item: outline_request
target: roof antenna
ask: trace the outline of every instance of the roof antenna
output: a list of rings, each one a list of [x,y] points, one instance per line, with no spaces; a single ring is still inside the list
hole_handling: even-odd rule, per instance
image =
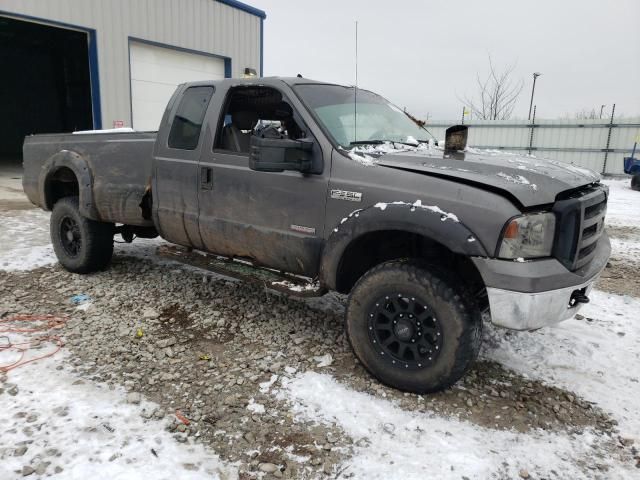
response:
[[[355,77],[354,100],[354,143],[357,142],[357,100],[358,78],[358,21],[355,21]]]

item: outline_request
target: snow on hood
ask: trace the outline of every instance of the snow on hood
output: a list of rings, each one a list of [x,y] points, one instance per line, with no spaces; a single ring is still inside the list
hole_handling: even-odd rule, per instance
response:
[[[483,185],[506,192],[517,199],[523,206],[528,207],[553,203],[557,195],[564,191],[600,182],[600,175],[588,169],[554,160],[493,150],[466,148],[464,159],[445,156],[442,148],[429,143],[414,145],[387,142],[379,145],[358,145],[348,151],[350,157],[368,165],[387,167],[423,174],[463,180],[473,184]]]

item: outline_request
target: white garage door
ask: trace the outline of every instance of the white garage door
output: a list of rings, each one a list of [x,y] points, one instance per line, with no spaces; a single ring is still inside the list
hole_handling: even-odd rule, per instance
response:
[[[203,55],[184,52],[137,42],[130,42],[130,62],[133,128],[137,130],[157,130],[166,106],[177,85],[186,82],[204,80],[223,79],[225,71],[223,59]]]

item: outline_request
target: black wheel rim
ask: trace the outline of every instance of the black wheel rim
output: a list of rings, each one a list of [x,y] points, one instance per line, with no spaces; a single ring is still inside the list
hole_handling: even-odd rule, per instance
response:
[[[370,339],[378,354],[392,365],[405,369],[419,369],[426,368],[434,362],[442,349],[443,336],[440,324],[434,312],[424,300],[418,297],[397,292],[380,298],[373,304],[368,317],[368,327]]]
[[[74,257],[78,255],[81,248],[81,237],[80,228],[77,222],[73,218],[66,216],[60,220],[60,238],[62,247],[69,256]]]

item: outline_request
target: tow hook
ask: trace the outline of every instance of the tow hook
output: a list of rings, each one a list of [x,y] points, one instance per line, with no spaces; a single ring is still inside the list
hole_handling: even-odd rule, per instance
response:
[[[578,304],[584,304],[589,303],[589,299],[585,292],[586,289],[582,289],[578,290],[575,290],[571,295],[569,303],[569,308],[575,307]]]

